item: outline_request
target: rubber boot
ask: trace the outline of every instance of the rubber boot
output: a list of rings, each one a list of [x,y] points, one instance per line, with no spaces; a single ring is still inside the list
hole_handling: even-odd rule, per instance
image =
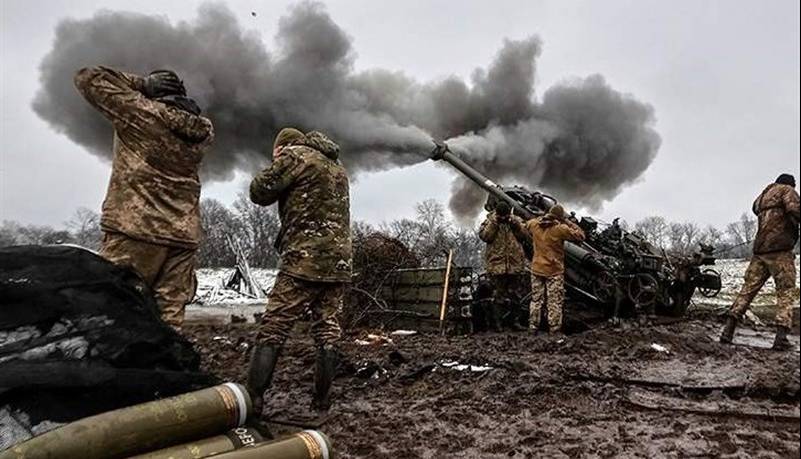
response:
[[[270,387],[272,380],[275,367],[281,351],[281,347],[277,345],[258,345],[252,350],[251,358],[248,370],[247,387],[251,397],[253,407],[254,417],[257,419],[261,418],[263,408],[264,396],[264,392]]]
[[[729,316],[725,326],[720,337],[720,342],[724,344],[731,344],[733,340],[735,329],[736,329],[738,320],[734,316]]]
[[[784,326],[778,326],[774,342],[772,349],[778,351],[786,351],[791,350],[792,347],[790,342],[787,337],[787,335],[789,332],[789,328]]]
[[[331,405],[330,396],[330,389],[336,374],[338,359],[338,354],[335,349],[322,347],[318,349],[316,361],[316,367],[314,377],[314,389],[312,401],[312,410],[320,412],[328,411]]]

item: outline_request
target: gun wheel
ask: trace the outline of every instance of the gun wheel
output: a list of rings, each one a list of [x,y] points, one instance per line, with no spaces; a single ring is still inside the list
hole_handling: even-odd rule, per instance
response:
[[[701,272],[703,277],[708,278],[714,278],[718,280],[712,283],[711,286],[709,284],[700,286],[698,288],[699,293],[703,296],[707,298],[711,298],[715,297],[720,293],[722,286],[721,276],[720,273],[713,269],[706,269]]]
[[[593,293],[601,302],[608,303],[614,301],[617,287],[617,280],[611,273],[604,271],[596,277],[593,287]]]
[[[659,284],[656,278],[649,274],[641,273],[633,276],[630,280],[628,286],[628,294],[629,298],[636,306],[640,307],[649,306],[655,303],[659,294]]]

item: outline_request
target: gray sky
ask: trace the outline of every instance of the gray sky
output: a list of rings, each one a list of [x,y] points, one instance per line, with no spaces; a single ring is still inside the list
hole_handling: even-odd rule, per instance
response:
[[[538,63],[538,94],[562,79],[599,73],[614,87],[654,106],[662,144],[657,158],[638,183],[624,190],[614,201],[606,204],[600,215],[604,220],[619,215],[631,222],[655,213],[674,220],[724,225],[748,209],[755,194],[782,171],[799,175],[799,54],[799,3],[790,1],[503,1],[325,1],[332,18],[353,37],[357,69],[381,68],[401,71],[423,82],[455,75],[468,79],[474,68],[487,66],[505,38],[520,39],[536,33],[545,42]],[[59,226],[80,206],[100,209],[110,167],[52,129],[34,114],[29,105],[38,87],[38,64],[51,47],[56,24],[63,18],[87,18],[99,9],[124,10],[166,16],[172,22],[193,19],[200,2],[130,1],[55,1],[3,0],[0,4],[0,107],[0,219]],[[413,214],[415,202],[432,197],[446,202],[453,173],[430,162],[407,168],[360,176],[352,189],[353,217],[376,223]],[[257,32],[271,49],[278,19],[294,1],[227,1],[242,25]],[[230,203],[249,178],[241,174],[234,182],[206,184],[202,195]]]

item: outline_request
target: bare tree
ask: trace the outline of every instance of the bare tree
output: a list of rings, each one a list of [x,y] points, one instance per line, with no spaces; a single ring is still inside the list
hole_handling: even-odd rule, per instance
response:
[[[201,216],[201,222],[204,232],[204,236],[198,252],[198,265],[202,267],[233,267],[237,258],[227,243],[227,237],[234,237],[241,232],[233,212],[218,201],[213,199],[205,199],[200,202]]]
[[[712,246],[719,250],[725,243],[725,236],[723,232],[717,228],[709,224],[704,230],[699,239],[699,241]]]
[[[100,215],[96,212],[85,207],[78,207],[72,218],[66,223],[66,227],[71,231],[72,238],[76,244],[95,250],[99,249],[102,236],[102,232],[100,226]]]
[[[474,229],[456,229],[451,234],[451,245],[454,251],[454,263],[459,266],[470,267],[477,269],[483,266],[483,255],[485,247],[485,243],[478,238],[478,232]]]
[[[380,231],[398,240],[405,246],[417,254],[422,244],[423,236],[423,231],[421,225],[416,221],[408,219],[399,219],[386,224],[381,225]]]
[[[248,260],[252,267],[273,267],[277,266],[279,254],[274,245],[279,235],[281,225],[274,206],[261,206],[252,202],[247,194],[240,193],[233,205],[236,217],[240,230],[237,235],[243,248],[248,254]]]
[[[18,240],[20,233],[19,228],[20,226],[17,222],[5,220],[0,227],[0,247],[10,246],[19,244]]]
[[[668,242],[667,234],[668,232],[668,224],[663,216],[649,216],[637,222],[634,226],[634,230],[651,243],[659,247],[666,247]]]
[[[754,217],[747,213],[743,213],[738,221],[728,224],[726,228],[726,233],[728,237],[729,249],[727,255],[733,257],[744,258],[750,256],[753,246],[752,242],[755,236],[757,228],[757,221]]]

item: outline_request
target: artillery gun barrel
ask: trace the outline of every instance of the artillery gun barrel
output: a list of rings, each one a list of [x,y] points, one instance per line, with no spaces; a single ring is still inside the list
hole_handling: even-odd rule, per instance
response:
[[[524,220],[530,219],[538,214],[526,207],[506,193],[503,188],[485,176],[451,152],[447,144],[440,142],[435,142],[435,147],[431,154],[431,159],[435,161],[444,160],[472,181],[492,195],[509,203]],[[606,269],[595,257],[597,253],[593,248],[585,244],[578,245],[571,242],[565,242],[565,249],[567,253],[579,262],[597,269]]]
[[[533,212],[522,205],[502,190],[500,186],[468,164],[450,151],[448,146],[444,143],[435,142],[435,147],[431,155],[431,159],[435,161],[443,160],[459,171],[476,184],[497,198],[505,201],[516,210],[516,213],[526,220],[536,216]]]

